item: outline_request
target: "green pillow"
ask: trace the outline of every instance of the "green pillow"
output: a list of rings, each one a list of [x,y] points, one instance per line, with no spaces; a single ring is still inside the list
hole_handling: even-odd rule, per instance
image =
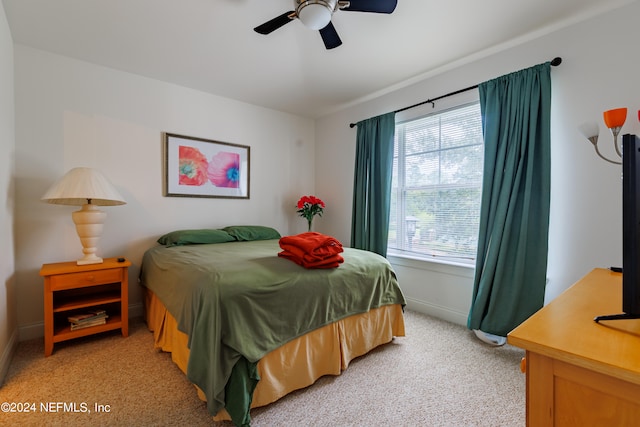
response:
[[[235,238],[223,230],[217,229],[194,229],[192,230],[179,230],[168,233],[160,237],[157,242],[163,245],[170,246],[174,246],[196,244],[202,244],[221,243],[235,241]]]
[[[274,239],[279,239],[281,236],[278,231],[270,227],[253,225],[251,226],[229,226],[222,229],[239,241],[265,240]]]

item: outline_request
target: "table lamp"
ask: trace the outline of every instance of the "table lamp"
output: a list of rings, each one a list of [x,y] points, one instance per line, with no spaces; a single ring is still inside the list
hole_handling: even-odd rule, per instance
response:
[[[77,265],[96,264],[104,262],[96,254],[98,242],[103,230],[103,223],[106,217],[106,213],[99,210],[96,206],[112,206],[126,204],[123,198],[106,178],[99,172],[91,168],[79,167],[70,170],[61,178],[44,194],[41,200],[53,204],[72,205],[81,206],[81,209],[72,213],[72,218],[76,226],[76,230],[82,244],[84,256],[77,260]]]

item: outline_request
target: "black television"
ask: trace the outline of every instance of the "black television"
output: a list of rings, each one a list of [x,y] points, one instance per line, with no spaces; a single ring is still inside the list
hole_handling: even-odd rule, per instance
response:
[[[618,314],[598,316],[594,319],[597,323],[602,320],[633,319],[640,319],[640,139],[636,135],[624,134],[622,141],[622,195],[623,231],[622,290],[622,313]]]

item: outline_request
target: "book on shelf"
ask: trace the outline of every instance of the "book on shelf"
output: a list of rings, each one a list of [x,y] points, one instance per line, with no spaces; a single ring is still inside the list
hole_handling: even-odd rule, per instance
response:
[[[79,329],[85,327],[95,326],[96,325],[105,324],[108,317],[105,310],[88,310],[88,311],[71,316],[68,317],[68,322],[69,320],[71,326],[71,330]]]
[[[70,326],[70,330],[75,330],[90,327],[99,325],[106,324],[106,317],[101,317],[103,318],[98,318],[91,321],[88,321],[80,323],[71,323]]]

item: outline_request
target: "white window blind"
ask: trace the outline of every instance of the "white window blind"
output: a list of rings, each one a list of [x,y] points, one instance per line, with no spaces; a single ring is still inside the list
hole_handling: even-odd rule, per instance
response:
[[[477,249],[483,162],[483,144],[480,108],[479,103],[475,102],[396,125],[389,238],[388,245],[389,252],[428,258],[439,257],[453,261],[473,264]]]

